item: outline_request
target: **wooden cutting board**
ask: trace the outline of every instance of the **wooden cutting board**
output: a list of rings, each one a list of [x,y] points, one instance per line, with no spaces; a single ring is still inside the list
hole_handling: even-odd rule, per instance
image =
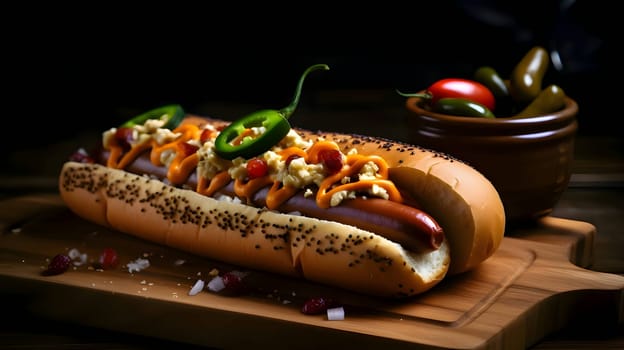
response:
[[[619,324],[624,320],[624,277],[585,269],[590,262],[595,227],[588,223],[551,217],[544,218],[534,227],[508,233],[497,252],[474,271],[448,278],[429,292],[408,300],[382,300],[311,283],[251,270],[248,279],[254,292],[240,296],[225,296],[205,291],[193,296],[187,294],[197,279],[208,280],[210,271],[237,268],[175,250],[156,245],[86,222],[71,213],[56,194],[26,196],[0,201],[0,291],[7,295],[14,293],[28,296],[30,311],[44,317],[114,330],[221,348],[243,347],[263,345],[274,348],[367,347],[490,349],[525,349],[550,333],[581,317]],[[312,296],[323,296],[338,299],[345,308],[345,320],[331,321],[324,315],[304,315],[300,311],[303,301]],[[56,276],[41,276],[51,256],[73,248],[87,254],[89,262]],[[114,248],[119,252],[121,266],[113,270],[95,270],[90,264],[106,246]],[[138,258],[150,260],[150,268],[131,274],[124,265]]]

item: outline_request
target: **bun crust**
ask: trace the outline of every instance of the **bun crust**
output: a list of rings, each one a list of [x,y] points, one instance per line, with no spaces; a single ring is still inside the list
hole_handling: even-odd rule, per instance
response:
[[[427,253],[416,254],[405,250],[399,245],[381,236],[348,225],[306,217],[279,213],[232,202],[219,201],[192,191],[173,187],[156,180],[96,164],[66,162],[61,170],[59,185],[61,197],[72,211],[84,218],[108,227],[151,241],[240,266],[299,277],[365,294],[394,298],[412,296],[430,289],[445,277],[450,263],[450,251],[447,242],[443,242],[441,248]]]

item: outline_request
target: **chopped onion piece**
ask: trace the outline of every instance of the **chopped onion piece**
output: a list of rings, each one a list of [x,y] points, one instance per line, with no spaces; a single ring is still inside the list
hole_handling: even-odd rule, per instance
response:
[[[205,285],[205,282],[202,280],[200,279],[196,281],[196,282],[189,292],[188,294],[191,296],[197,295],[198,293],[202,291]]]
[[[73,248],[69,250],[67,254],[72,260],[77,258],[80,257],[81,254],[79,250],[75,248]]]
[[[80,266],[86,263],[87,261],[87,255],[86,253],[82,253],[80,256],[78,261],[74,260],[73,264],[76,266]]]
[[[138,272],[150,266],[149,260],[140,258],[137,259],[131,262],[126,265],[130,273],[134,272]]]
[[[221,276],[217,276],[212,279],[209,282],[207,286],[209,290],[214,292],[218,292],[224,289],[225,285],[222,277]]]
[[[344,320],[345,315],[344,308],[342,307],[334,307],[336,308],[331,308],[327,309],[327,316],[328,320],[332,321],[339,320]]]
[[[79,249],[73,248],[69,250],[67,255],[69,256],[72,261],[74,266],[80,266],[87,262],[87,254],[85,253],[80,253]]]

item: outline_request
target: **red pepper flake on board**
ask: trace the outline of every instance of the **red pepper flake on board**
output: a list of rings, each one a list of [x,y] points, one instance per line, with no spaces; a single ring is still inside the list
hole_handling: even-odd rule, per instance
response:
[[[303,314],[312,315],[321,314],[327,312],[328,309],[338,306],[338,303],[334,300],[330,298],[320,297],[314,297],[306,300],[303,305],[301,311]]]
[[[104,270],[113,269],[117,266],[119,261],[117,252],[112,248],[105,248],[101,253],[99,257],[98,262],[94,264],[96,268]]]
[[[249,289],[244,280],[248,273],[241,271],[233,270],[214,277],[208,282],[207,287],[210,291],[224,294],[229,295],[240,295],[246,293]]]
[[[64,254],[56,254],[51,260],[48,265],[47,269],[42,272],[42,275],[47,276],[58,275],[63,273],[69,269],[72,259],[68,255]]]

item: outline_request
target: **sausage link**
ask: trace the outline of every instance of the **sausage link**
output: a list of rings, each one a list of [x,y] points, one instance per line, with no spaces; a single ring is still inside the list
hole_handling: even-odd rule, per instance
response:
[[[436,221],[428,214],[419,208],[379,198],[360,198],[344,200],[340,205],[324,209],[318,206],[313,196],[304,196],[302,190],[295,195],[288,199],[279,207],[278,211],[295,215],[300,215],[347,224],[378,234],[402,245],[405,249],[417,252],[424,252],[438,249],[445,238],[444,231]],[[162,180],[166,179],[167,168],[152,164],[147,153],[140,156],[124,170],[134,173],[158,178]],[[255,193],[249,204],[258,207],[265,206],[269,188],[265,187]],[[221,195],[235,197],[233,181],[215,193],[214,198]],[[194,190],[197,186],[197,176],[194,171],[186,181],[185,186]],[[100,159],[106,159],[107,154],[103,153]]]

